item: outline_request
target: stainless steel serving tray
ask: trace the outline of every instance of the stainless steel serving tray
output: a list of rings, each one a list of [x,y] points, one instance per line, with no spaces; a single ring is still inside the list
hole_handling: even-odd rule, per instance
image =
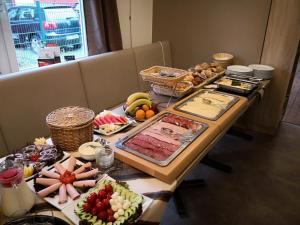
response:
[[[229,109],[236,103],[239,101],[239,98],[240,97],[229,94],[221,92],[216,91],[204,90],[199,90],[198,93],[190,97],[180,104],[174,107],[175,110],[188,114],[202,118],[215,121],[218,119]],[[180,107],[181,107],[194,98],[202,94],[204,92],[211,92],[216,93],[220,95],[226,96],[230,96],[234,99],[227,105],[227,107],[220,111],[220,112],[217,116],[212,118],[204,116],[194,113],[180,109]]]
[[[257,84],[253,82],[248,82],[244,80],[236,79],[228,77],[223,77],[230,80],[236,80],[242,82],[247,83],[251,85],[251,89],[244,89],[240,88],[237,86],[227,85],[221,84],[217,81],[220,81],[218,80],[213,83],[218,84],[219,89],[226,91],[228,90],[229,91],[236,93],[243,94],[247,95],[248,94],[258,87],[258,84]],[[223,79],[222,77],[221,79]]]
[[[140,157],[156,164],[160,166],[166,166],[173,160],[191,143],[199,136],[209,127],[207,124],[190,119],[183,116],[167,112],[164,112],[158,117],[145,126],[144,126],[137,130],[133,133],[117,141],[115,145],[116,147],[129,152]],[[186,119],[192,121],[197,124],[201,125],[201,128],[197,130],[189,140],[190,141],[183,142],[181,146],[171,155],[165,160],[161,161],[156,160],[139,152],[128,147],[124,145],[124,143],[142,131],[151,126],[160,120],[165,116],[171,114],[172,114]]]

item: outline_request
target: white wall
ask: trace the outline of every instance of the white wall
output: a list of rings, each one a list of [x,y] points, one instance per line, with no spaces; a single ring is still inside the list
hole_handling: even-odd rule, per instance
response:
[[[124,49],[137,46],[148,44],[152,43],[152,29],[153,7],[153,0],[117,0],[118,11],[119,15],[120,25],[122,37],[123,47]]]

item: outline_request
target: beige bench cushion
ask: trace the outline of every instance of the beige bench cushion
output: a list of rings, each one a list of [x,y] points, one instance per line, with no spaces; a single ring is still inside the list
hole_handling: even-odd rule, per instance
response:
[[[17,149],[23,146],[28,142],[33,141],[33,137],[44,136],[50,134],[45,122],[47,114],[57,108],[72,105],[87,106],[86,98],[82,82],[79,66],[77,62],[70,62],[37,69],[32,71],[20,72],[6,76],[0,77],[0,125],[9,150]]]
[[[158,42],[151,44],[143,46],[141,46],[133,48],[134,54],[135,54],[137,71],[138,73],[142,70],[156,65],[161,66],[172,66],[171,56],[170,43],[166,41],[161,41],[163,42]],[[149,85],[143,81],[141,77],[139,75],[139,86],[140,90],[147,90],[149,89]]]
[[[2,157],[8,154],[8,151],[4,140],[3,135],[1,131],[1,128],[0,131],[0,157]]]
[[[83,80],[90,108],[97,112],[113,107],[125,101],[128,95],[138,90],[138,81],[134,57],[132,49],[126,49],[128,50],[117,51],[91,57],[78,61],[81,69]]]

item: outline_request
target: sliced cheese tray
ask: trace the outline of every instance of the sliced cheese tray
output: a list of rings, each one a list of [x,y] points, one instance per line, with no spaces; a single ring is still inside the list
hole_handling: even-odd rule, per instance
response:
[[[218,119],[229,109],[236,103],[239,101],[239,97],[229,94],[216,91],[200,90],[194,95],[188,98],[179,105],[175,106],[175,110],[189,114],[195,116],[214,121]]]

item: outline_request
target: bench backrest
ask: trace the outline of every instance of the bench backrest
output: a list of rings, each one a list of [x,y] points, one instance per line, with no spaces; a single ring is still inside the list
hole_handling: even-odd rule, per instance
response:
[[[3,135],[0,134],[0,156],[20,148],[30,142],[36,137],[45,136],[49,136],[49,130],[46,125],[45,120],[48,113],[60,107],[75,105],[89,107],[97,113],[103,110],[117,105],[125,100],[129,94],[139,90],[144,90],[145,86],[138,75],[139,71],[148,67],[156,65],[160,65],[171,66],[171,61],[170,46],[168,42],[159,42],[153,44],[99,55],[85,58],[81,60],[44,67],[29,71],[19,72],[4,76],[0,76],[0,131]]]

